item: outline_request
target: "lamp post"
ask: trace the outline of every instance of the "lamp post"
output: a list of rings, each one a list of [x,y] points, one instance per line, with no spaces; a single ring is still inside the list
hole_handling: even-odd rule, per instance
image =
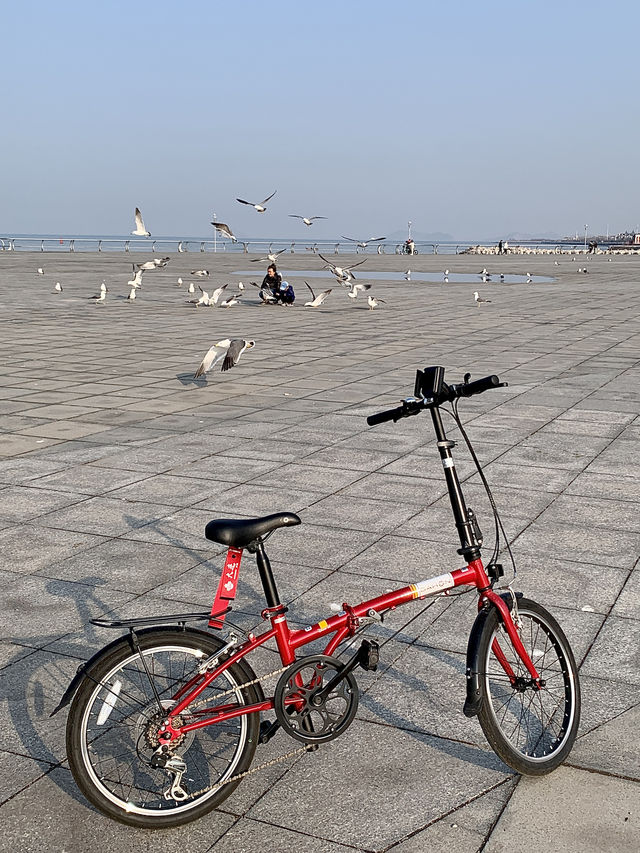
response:
[[[584,229],[584,247],[586,251],[587,245],[587,233],[588,225],[585,224]]]
[[[217,230],[215,226],[216,220],[217,222],[217,217],[215,213],[213,213],[212,216],[212,222],[214,230],[214,253],[218,252],[217,251]]]

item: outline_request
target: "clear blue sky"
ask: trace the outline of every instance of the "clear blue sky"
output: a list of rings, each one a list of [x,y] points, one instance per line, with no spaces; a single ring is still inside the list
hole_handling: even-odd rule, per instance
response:
[[[521,232],[594,233],[633,227],[640,221],[638,48],[640,3],[628,2],[492,2],[333,2],[164,2],[42,2],[23,0],[3,7],[0,161],[0,233],[125,234],[133,228],[133,208],[140,205],[148,228],[154,235],[209,236],[212,211],[240,236],[372,237],[403,229],[410,218],[416,232],[444,231],[460,238]],[[278,190],[264,216],[236,203],[235,196],[257,201]],[[288,213],[328,216],[308,230]]]

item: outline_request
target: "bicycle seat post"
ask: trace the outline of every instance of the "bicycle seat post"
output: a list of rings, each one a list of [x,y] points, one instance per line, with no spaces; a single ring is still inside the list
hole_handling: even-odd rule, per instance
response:
[[[250,552],[255,547],[256,561],[260,577],[263,587],[268,608],[278,607],[281,603],[277,590],[270,562],[263,545],[263,540],[259,539],[249,547]]]

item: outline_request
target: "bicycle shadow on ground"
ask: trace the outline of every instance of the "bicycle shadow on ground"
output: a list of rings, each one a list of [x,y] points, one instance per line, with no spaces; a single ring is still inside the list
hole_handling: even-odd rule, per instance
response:
[[[15,646],[15,655],[0,668],[0,700],[4,700],[5,713],[1,748],[30,757],[45,775],[66,762],[64,739],[67,709],[63,709],[53,718],[49,716],[60,700],[82,660],[72,646],[65,650],[47,648],[55,643],[64,645],[65,638],[80,634],[80,640],[92,647],[100,638],[88,620],[106,615],[114,606],[104,602],[97,593],[97,589],[108,582],[102,578],[89,576],[73,583],[52,579],[45,584],[46,593],[61,599],[71,598],[82,623],[82,628],[72,634],[59,632],[18,637],[14,636],[7,640]],[[56,784],[77,801],[86,805],[69,774],[56,774]]]

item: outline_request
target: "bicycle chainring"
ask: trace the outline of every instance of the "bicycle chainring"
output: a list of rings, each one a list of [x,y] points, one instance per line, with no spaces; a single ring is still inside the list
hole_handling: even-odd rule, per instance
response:
[[[290,665],[280,677],[274,693],[274,702],[276,717],[284,731],[295,739],[304,743],[315,744],[327,742],[343,734],[353,720],[358,707],[359,689],[354,675],[350,672],[332,688],[326,696],[321,692],[336,675],[342,671],[344,664],[336,658],[320,654],[304,657]]]

